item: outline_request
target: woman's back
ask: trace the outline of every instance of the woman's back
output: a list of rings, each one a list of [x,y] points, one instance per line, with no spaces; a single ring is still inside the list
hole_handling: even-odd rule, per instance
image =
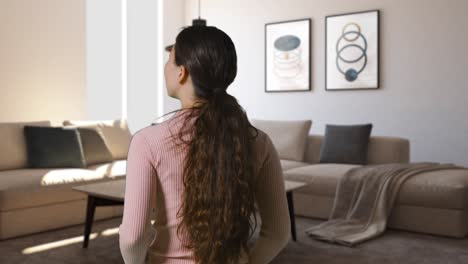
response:
[[[237,55],[233,41],[225,32],[213,26],[192,26],[183,29],[177,36],[175,43],[167,49],[170,53],[164,68],[166,87],[169,96],[180,100],[182,107],[171,120],[139,130],[133,137],[127,158],[127,172],[123,222],[121,226],[121,250],[126,263],[143,263],[146,256],[151,263],[194,263],[207,264],[268,263],[288,241],[290,226],[282,170],[278,155],[269,137],[252,126],[245,111],[235,97],[226,92],[237,75]],[[257,227],[257,209],[256,204],[263,222],[258,242],[251,249],[249,244],[253,230]],[[154,228],[149,220],[156,212]]]
[[[149,194],[151,203],[148,207],[141,206],[134,208],[126,205],[124,210],[132,211],[131,215],[127,212],[128,219],[124,219],[119,231],[121,238],[121,248],[125,249],[125,241],[130,241],[139,234],[151,234],[156,235],[143,241],[142,247],[149,246],[147,263],[194,263],[193,252],[182,245],[189,239],[186,233],[182,233],[180,238],[177,234],[177,227],[180,223],[177,213],[182,204],[182,195],[184,190],[183,179],[184,160],[187,154],[187,149],[182,145],[176,145],[171,136],[182,128],[183,124],[180,116],[184,114],[179,112],[169,120],[140,130],[133,136],[129,151],[129,157],[135,157],[135,160],[130,160],[127,169],[127,176],[138,178],[140,184],[126,184],[126,197],[142,198],[145,189],[147,198]],[[255,141],[254,152],[257,183],[255,187],[255,194],[262,222],[262,227],[259,239],[250,253],[251,262],[247,262],[247,255],[243,256],[244,262],[239,263],[267,263],[273,258],[289,239],[290,226],[284,189],[283,175],[277,154],[269,137],[262,131],[258,129],[258,135]],[[154,223],[152,227],[146,223],[142,226],[129,225],[130,221],[146,217],[154,211]],[[129,249],[126,253],[129,260],[136,251]],[[150,162],[151,167],[148,166],[145,162]],[[141,155],[147,156],[143,159]]]

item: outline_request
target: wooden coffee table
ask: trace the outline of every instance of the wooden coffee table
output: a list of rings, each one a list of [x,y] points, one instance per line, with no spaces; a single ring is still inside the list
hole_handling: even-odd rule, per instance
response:
[[[73,190],[85,193],[87,194],[87,204],[84,237],[83,248],[87,248],[94,218],[94,213],[97,206],[109,206],[122,205],[124,204],[125,186],[125,179],[121,179],[119,180],[115,180],[89,184],[72,187]],[[293,199],[293,191],[306,185],[308,183],[289,181],[285,181],[285,188],[286,192],[290,218],[292,239],[296,242],[296,232]]]
[[[123,205],[124,203],[125,179],[121,179],[119,180],[115,180],[97,183],[83,185],[72,187],[73,190],[79,191],[87,194],[87,204],[85,226],[83,248],[87,248],[92,227],[94,216],[95,208],[98,206],[108,206]]]
[[[293,199],[293,191],[307,185],[307,183],[303,182],[299,182],[286,180],[285,183],[285,190],[286,192],[289,211],[290,220],[291,224],[291,233],[293,241],[297,241],[296,233],[295,218],[294,208]]]

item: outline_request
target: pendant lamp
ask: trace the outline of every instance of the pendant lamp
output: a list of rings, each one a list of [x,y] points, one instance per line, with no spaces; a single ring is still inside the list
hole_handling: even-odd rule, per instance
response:
[[[192,25],[195,26],[205,26],[207,25],[207,21],[206,20],[201,18],[200,15],[200,8],[201,10],[200,1],[202,0],[198,0],[198,17],[197,19],[193,19],[192,21]]]

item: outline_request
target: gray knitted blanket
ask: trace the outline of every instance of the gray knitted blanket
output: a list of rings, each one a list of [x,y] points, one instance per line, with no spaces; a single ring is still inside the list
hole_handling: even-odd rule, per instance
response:
[[[385,230],[388,218],[390,214],[399,190],[404,181],[411,177],[424,172],[447,169],[465,169],[448,163],[444,164],[429,162],[417,162],[419,163],[397,164],[367,165],[350,169],[338,183],[337,190],[333,206],[329,220],[320,224],[309,228],[305,231],[307,235],[313,238],[324,241],[349,246],[353,246],[382,234]]]

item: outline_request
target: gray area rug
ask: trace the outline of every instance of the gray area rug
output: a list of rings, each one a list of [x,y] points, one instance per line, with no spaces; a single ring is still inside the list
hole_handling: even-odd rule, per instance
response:
[[[382,236],[352,248],[327,243],[314,240],[306,236],[304,230],[313,225],[321,223],[322,221],[306,218],[298,217],[296,221],[298,238],[297,242],[291,241],[272,263],[277,264],[317,263],[324,264],[347,263],[376,263],[383,264],[387,263],[442,264],[468,263],[468,238],[462,239],[455,239],[408,232],[389,230]],[[92,233],[97,233],[96,237],[90,240],[88,249],[82,249],[82,237],[84,226],[80,225],[36,234],[28,236],[0,241],[0,264],[56,264],[60,263],[71,264],[99,264],[104,263],[108,264],[117,263],[123,264],[118,245],[118,234],[114,233],[121,222],[121,217],[95,222]],[[45,251],[41,246],[50,248]]]

